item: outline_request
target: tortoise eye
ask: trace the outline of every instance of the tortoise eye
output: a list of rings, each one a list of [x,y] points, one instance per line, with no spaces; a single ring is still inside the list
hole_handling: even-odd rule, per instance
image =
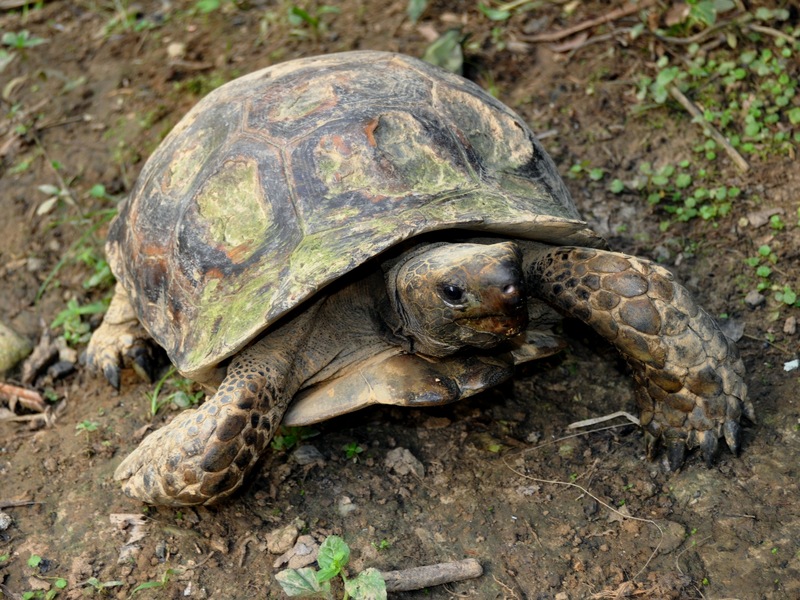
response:
[[[456,285],[450,284],[443,284],[441,288],[441,294],[443,298],[447,301],[452,303],[456,303],[462,300],[464,295],[464,290],[460,287]]]

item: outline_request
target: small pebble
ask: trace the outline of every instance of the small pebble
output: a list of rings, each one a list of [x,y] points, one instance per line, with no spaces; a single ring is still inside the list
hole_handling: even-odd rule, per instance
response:
[[[273,554],[283,554],[293,547],[298,538],[299,532],[298,528],[293,523],[269,532],[266,537],[267,550]]]
[[[425,469],[423,464],[407,449],[401,447],[397,447],[389,451],[386,456],[385,463],[387,468],[402,476],[413,472],[418,478],[423,478],[425,474]]]
[[[788,335],[794,335],[797,330],[797,322],[796,317],[791,316],[786,319],[783,328],[783,332]]]
[[[47,374],[55,381],[61,379],[71,374],[75,371],[75,364],[72,362],[62,361],[58,361],[48,368]]]
[[[351,498],[346,496],[342,496],[337,502],[336,508],[337,512],[340,516],[345,517],[357,510],[357,505],[352,502]]]
[[[169,58],[175,60],[182,59],[185,57],[187,48],[186,49],[186,44],[179,42],[173,42],[168,45],[167,50],[167,54]]]
[[[32,349],[32,345],[28,339],[18,334],[13,330],[0,322],[0,375],[14,366],[23,358],[29,354]]]
[[[297,464],[301,466],[305,466],[313,464],[320,464],[324,465],[325,459],[321,452],[313,445],[305,444],[296,448],[292,454],[292,457]]]
[[[765,302],[766,298],[765,296],[754,290],[752,290],[745,296],[745,302],[750,308],[755,308],[761,305]]]
[[[12,517],[8,514],[4,512],[0,511],[0,531],[4,531],[12,525],[13,521]]]

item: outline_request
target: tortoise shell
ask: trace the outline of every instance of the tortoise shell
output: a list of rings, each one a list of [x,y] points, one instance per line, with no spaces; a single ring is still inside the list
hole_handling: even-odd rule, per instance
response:
[[[222,86],[200,101],[179,123],[148,160],[132,192],[110,228],[107,251],[113,271],[126,290],[141,322],[183,374],[203,382],[220,362],[237,352],[282,316],[363,263],[410,237],[443,229],[464,229],[556,243],[598,247],[604,243],[581,219],[552,162],[521,118],[473,83],[418,60],[396,54],[366,51],[290,61],[255,72]]]

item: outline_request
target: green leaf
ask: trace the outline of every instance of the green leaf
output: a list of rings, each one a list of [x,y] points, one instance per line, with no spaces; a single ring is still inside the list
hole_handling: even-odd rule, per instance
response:
[[[325,581],[323,586],[318,582],[316,571],[312,568],[307,567],[299,569],[287,569],[276,574],[275,578],[278,582],[286,594],[291,597],[301,597],[320,596],[330,590],[330,584]]]
[[[89,191],[90,195],[95,198],[104,198],[106,195],[106,190],[103,184],[95,184]]]
[[[164,587],[164,582],[160,581],[149,581],[138,585],[138,586],[131,591],[131,595],[132,595],[140,591],[149,589],[158,588]]]
[[[616,178],[610,183],[609,188],[612,193],[618,194],[624,191],[625,187],[624,183],[620,179]]]
[[[199,0],[195,5],[195,9],[204,14],[207,14],[219,9],[221,5],[221,0]]]
[[[407,7],[407,14],[412,23],[416,23],[427,7],[427,0],[409,0],[409,3]]]
[[[798,298],[797,294],[793,291],[791,287],[785,286],[783,291],[776,294],[776,298],[781,301],[785,304],[790,306],[794,304]]]
[[[488,18],[493,21],[504,21],[510,18],[512,13],[507,10],[502,10],[496,9],[489,7],[482,3],[479,3],[478,6],[479,10]]]
[[[695,4],[691,5],[689,14],[692,19],[709,26],[715,24],[717,13],[713,0],[702,0]]]
[[[374,568],[368,568],[353,579],[347,581],[345,585],[346,592],[355,600],[387,600],[387,595],[385,582],[379,571]]]
[[[345,567],[349,561],[350,555],[350,548],[340,536],[331,535],[326,538],[321,545],[318,553],[317,562],[321,571],[329,572],[335,570],[334,576],[340,572]]]
[[[465,38],[459,29],[450,29],[444,33],[436,40],[426,48],[422,60],[456,74],[461,74],[463,70],[463,56],[462,43]]]
[[[691,185],[692,181],[692,175],[685,173],[681,173],[676,176],[675,181],[676,188],[683,189]]]
[[[756,273],[759,277],[763,277],[765,278],[770,276],[772,271],[769,267],[765,265],[762,265],[757,268]]]
[[[32,554],[28,560],[27,565],[32,568],[37,568],[40,564],[42,560],[41,556],[34,554]]]

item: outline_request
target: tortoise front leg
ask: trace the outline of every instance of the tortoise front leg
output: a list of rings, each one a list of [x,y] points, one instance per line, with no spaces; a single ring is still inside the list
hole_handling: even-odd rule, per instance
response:
[[[530,294],[546,301],[568,316],[580,318],[615,345],[633,368],[642,426],[646,433],[648,456],[653,457],[661,440],[666,444],[670,469],[681,467],[686,450],[700,445],[707,463],[712,463],[718,447],[718,438],[722,436],[733,453],[737,454],[740,446],[740,418],[742,414],[755,423],[754,409],[747,396],[743,364],[735,344],[724,335],[713,318],[701,308],[667,270],[649,261],[626,255],[599,250],[570,247],[549,247],[527,243],[524,247],[526,282]]]
[[[139,376],[146,381],[152,381],[153,361],[151,342],[150,337],[138,320],[125,289],[118,281],[111,302],[100,326],[93,334],[87,348],[87,365],[92,371],[102,372],[111,385],[118,390],[120,386],[120,369],[125,366],[132,366]]]
[[[213,504],[228,497],[238,490],[272,439],[291,399],[311,371],[318,370],[318,365],[308,364],[304,348],[311,332],[311,324],[317,312],[315,306],[273,334],[249,346],[232,359],[225,377],[215,394],[198,408],[183,411],[165,426],[149,435],[116,469],[114,479],[121,481],[125,494],[150,504],[179,506],[186,505]]]

